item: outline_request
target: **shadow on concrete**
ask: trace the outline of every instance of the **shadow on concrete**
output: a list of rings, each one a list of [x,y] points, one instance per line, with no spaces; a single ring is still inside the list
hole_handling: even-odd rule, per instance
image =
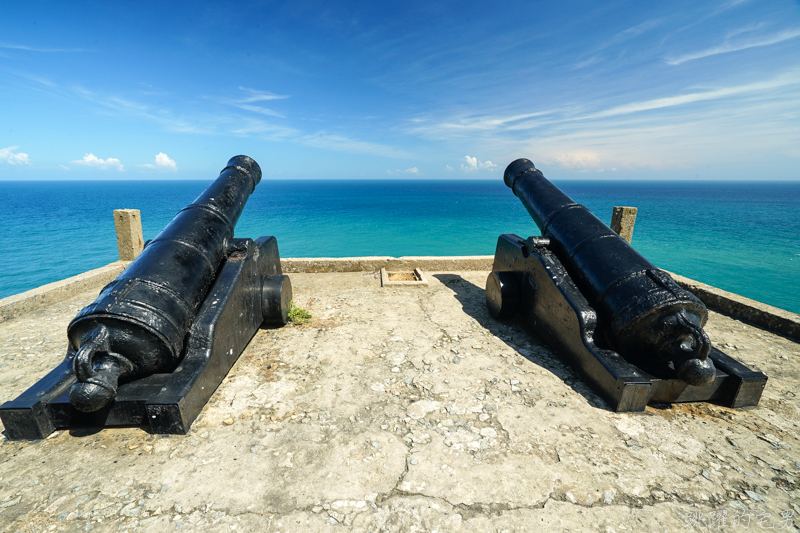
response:
[[[490,315],[487,308],[484,288],[477,286],[458,275],[459,274],[433,274],[434,277],[455,293],[455,298],[461,303],[463,311],[529,362],[551,372],[577,393],[584,397],[591,406],[612,412],[610,405],[592,389],[575,370],[561,360],[558,354],[530,327],[518,315],[511,319],[499,320]],[[535,398],[537,402],[547,398]]]
[[[102,431],[107,428],[104,426],[90,426],[82,427],[72,427],[68,428],[69,435],[73,437],[86,437],[94,435]]]

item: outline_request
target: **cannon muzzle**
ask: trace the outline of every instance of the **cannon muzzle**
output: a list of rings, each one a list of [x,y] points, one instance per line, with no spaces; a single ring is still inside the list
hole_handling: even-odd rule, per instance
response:
[[[678,286],[668,274],[658,269],[582,205],[576,203],[555,186],[528,159],[518,159],[509,165],[504,174],[504,181],[522,202],[576,285],[598,313],[598,319],[609,345],[627,359],[655,358],[673,365],[678,377],[690,385],[703,385],[715,380],[715,366],[708,357],[711,345],[703,327],[707,319],[707,308],[698,298]]]
[[[236,156],[230,160],[217,179],[191,204],[184,208],[156,238],[149,242],[143,251],[116,280],[105,287],[96,301],[82,310],[71,322],[68,328],[70,347],[75,350],[74,369],[77,380],[69,395],[71,404],[80,411],[89,412],[97,411],[114,399],[120,379],[132,380],[154,373],[172,371],[180,360],[187,332],[212,284],[223,261],[229,253],[235,225],[249,197],[261,179],[261,169],[254,160],[246,156]]]

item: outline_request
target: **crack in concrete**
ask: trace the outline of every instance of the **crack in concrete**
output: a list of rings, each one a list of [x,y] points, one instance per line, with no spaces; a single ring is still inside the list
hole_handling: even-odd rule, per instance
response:
[[[350,526],[355,514],[370,513],[391,504],[392,500],[400,500],[408,498],[421,498],[429,502],[439,502],[458,512],[465,521],[480,516],[499,518],[506,512],[542,510],[551,502],[568,503],[573,506],[585,509],[608,507],[626,507],[640,509],[646,509],[667,504],[681,504],[689,506],[716,509],[723,507],[731,501],[697,501],[679,497],[673,493],[661,490],[664,494],[673,498],[663,500],[640,498],[616,498],[612,504],[601,501],[585,504],[568,500],[564,493],[552,493],[541,501],[523,505],[492,502],[454,503],[444,497],[427,495],[423,493],[404,491],[398,488],[408,470],[408,464],[399,478],[397,484],[387,493],[379,494],[375,501],[376,507],[359,512],[353,511],[340,513],[338,518],[330,514],[330,509],[324,509],[325,504],[308,505],[281,511],[266,509],[258,512],[249,510],[238,512],[230,512],[223,509],[211,509],[205,512],[203,518],[211,523],[218,523],[226,518],[236,519],[248,516],[253,516],[263,520],[268,514],[270,521],[285,519],[293,513],[303,513],[326,520],[322,517],[332,518],[341,524]],[[215,518],[204,516],[212,512],[222,512],[222,516]],[[169,520],[173,520],[168,513],[144,518],[156,518],[160,516]],[[197,509],[192,509],[196,512],[204,512]],[[322,506],[322,510],[314,510]],[[202,525],[202,521],[194,525]]]

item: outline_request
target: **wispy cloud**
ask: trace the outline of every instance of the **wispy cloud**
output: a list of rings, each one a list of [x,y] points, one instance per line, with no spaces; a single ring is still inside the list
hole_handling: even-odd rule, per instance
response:
[[[166,154],[160,151],[155,157],[154,163],[140,165],[138,166],[154,169],[162,170],[177,171],[177,163]]]
[[[473,119],[467,119],[458,123],[447,124],[444,126],[456,129],[466,129],[470,130],[481,129],[493,129],[499,126],[512,126],[516,123],[532,118],[553,114],[555,110],[540,111],[512,115],[507,117],[481,117]]]
[[[742,4],[749,2],[751,0],[731,0],[727,2],[723,5],[723,9],[728,9],[736,6]]]
[[[557,114],[559,110],[540,111],[514,114],[506,116],[491,114],[446,119],[442,121],[428,118],[415,118],[410,121],[409,132],[416,133],[440,135],[444,137],[463,134],[470,135],[479,132],[489,132],[504,129],[510,130],[517,129],[527,129],[535,126],[529,119]]]
[[[728,40],[739,35],[740,35],[755,31],[765,27],[767,24],[764,22],[759,22],[761,23],[746,26],[734,29],[728,32],[725,39]]]
[[[601,60],[600,56],[595,55],[587,59],[579,62],[575,64],[572,68],[576,70],[584,68],[599,63]]]
[[[559,154],[555,157],[555,161],[564,168],[571,169],[601,169],[601,159],[599,154],[585,151],[579,151],[577,152],[565,153]]]
[[[796,109],[800,102],[800,95],[786,100],[769,97],[752,101],[740,106],[711,107],[666,115],[655,121],[636,115],[626,115],[588,123],[563,124],[534,134],[527,138],[501,144],[483,143],[484,148],[511,160],[521,154],[539,163],[573,171],[595,171],[619,169],[682,169],[714,161],[716,165],[751,163],[753,153],[785,153],[800,145],[800,130],[791,122],[779,117],[787,105]]]
[[[228,99],[224,99],[223,102],[237,107],[243,110],[257,113],[278,118],[285,118],[285,115],[268,108],[258,105],[253,105],[259,102],[282,100],[290,97],[287,95],[278,95],[270,92],[257,90],[240,86],[239,89],[244,92],[244,96],[238,98]]]
[[[16,146],[11,146],[9,147],[0,149],[0,161],[8,163],[13,165],[22,164],[30,165],[31,164],[28,153],[18,152],[15,151],[20,147]]]
[[[125,171],[119,159],[110,157],[104,160],[99,158],[92,153],[89,153],[84,155],[83,159],[71,161],[72,164],[82,165],[84,166],[103,169],[114,168],[120,171]]]
[[[325,132],[319,132],[313,135],[308,135],[301,138],[301,142],[308,146],[338,151],[375,155],[394,158],[409,158],[411,155],[406,152],[387,145],[354,139],[338,134],[329,134]]]
[[[735,41],[728,41],[700,51],[694,52],[666,60],[669,65],[678,65],[690,61],[711,56],[775,44],[792,39],[800,36],[800,28],[793,28],[784,30],[775,34],[747,39],[743,39]]]
[[[280,118],[285,118],[285,115],[282,114],[270,109],[259,106],[257,106],[246,104],[239,104],[237,107],[244,110],[250,111],[269,116]]]
[[[647,20],[626,29],[620,32],[614,37],[617,42],[627,40],[643,34],[650,30],[659,26],[664,21],[661,19],[650,19],[652,20]]]
[[[237,101],[244,103],[249,103],[261,101],[268,101],[286,99],[290,97],[287,95],[278,95],[270,92],[257,90],[240,86],[239,89],[249,95]]]
[[[266,140],[276,141],[297,139],[301,134],[297,129],[270,121],[263,120],[259,118],[230,115],[211,115],[207,119],[210,125],[222,131],[220,133],[230,133],[238,136],[249,137],[254,137]]]
[[[270,121],[267,117],[285,118],[281,114],[260,106],[256,106],[254,102],[283,100],[290,97],[240,86],[244,94],[241,98],[216,99],[204,96],[218,105],[204,105],[202,110],[195,112],[188,110],[178,115],[166,106],[147,103],[129,97],[95,91],[79,86],[65,86],[43,78],[22,73],[14,73],[29,82],[30,89],[47,92],[59,98],[83,100],[111,113],[136,116],[160,124],[170,132],[206,135],[232,135],[271,141],[287,141],[337,151],[375,155],[403,159],[412,157],[409,153],[389,145],[356,139],[344,133],[321,131],[311,134],[282,121]],[[234,110],[229,106],[249,112],[244,113]],[[78,164],[90,164],[82,161]]]
[[[574,64],[570,69],[577,70],[599,63],[603,60],[603,53],[614,47],[618,47],[623,45],[627,46],[629,42],[643,35],[660,26],[664,23],[664,19],[658,18],[654,19],[649,19],[627,28],[615,34],[611,37],[589,49],[586,53],[589,57]]]
[[[795,90],[800,83],[800,69],[794,69],[756,83],[700,89],[687,87],[685,94],[667,93],[664,97],[606,106],[597,103],[569,106],[528,119],[513,121],[489,110],[484,114],[476,113],[467,121],[443,117],[418,118],[406,125],[407,131],[433,142],[448,142],[460,149],[480,151],[493,161],[510,161],[522,156],[572,172],[623,169],[681,169],[707,160],[722,161],[740,160],[748,153],[783,153],[800,144],[800,132],[794,119],[800,106],[800,94]],[[476,171],[481,162],[471,154],[461,163],[461,171]],[[452,124],[481,126],[470,130],[452,128]],[[507,118],[538,114],[534,113],[508,113]]]
[[[63,87],[45,79],[34,76],[18,74],[22,77],[34,83],[33,88],[47,91],[56,96],[63,98],[78,98],[113,113],[132,115],[158,123],[170,132],[206,135],[229,134],[251,136],[257,136],[266,140],[278,140],[300,135],[298,131],[286,126],[273,124],[253,117],[227,111],[217,112],[204,108],[201,112],[177,115],[167,107],[149,104],[123,96],[98,92],[79,86]],[[263,114],[265,108],[261,108]]]
[[[588,119],[602,118],[676,106],[703,101],[714,100],[746,93],[762,91],[800,83],[800,73],[793,72],[773,79],[755,83],[681,95],[661,98],[621,105],[599,112],[586,115],[581,118]]]
[[[71,49],[55,48],[49,48],[35,47],[23,45],[14,44],[10,43],[0,43],[0,48],[7,49],[28,51],[32,52],[55,53],[63,53],[84,52],[85,50],[78,48]]]
[[[800,70],[792,70],[770,79],[754,83],[686,93],[627,103],[593,111],[582,108],[565,106],[564,108],[545,111],[513,114],[505,117],[491,113],[453,120],[452,118],[418,118],[411,121],[405,130],[431,140],[468,139],[492,137],[502,134],[518,137],[526,132],[539,132],[568,127],[578,128],[587,122],[595,122],[613,118],[639,114],[643,112],[685,106],[694,103],[757,95],[766,98],[782,88],[800,84]]]

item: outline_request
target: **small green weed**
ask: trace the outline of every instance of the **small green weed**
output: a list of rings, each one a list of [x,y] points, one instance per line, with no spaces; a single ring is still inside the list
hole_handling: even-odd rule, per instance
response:
[[[292,300],[290,303],[290,310],[288,314],[289,319],[292,323],[297,324],[305,324],[309,322],[312,317],[311,313],[304,309],[297,307]]]

